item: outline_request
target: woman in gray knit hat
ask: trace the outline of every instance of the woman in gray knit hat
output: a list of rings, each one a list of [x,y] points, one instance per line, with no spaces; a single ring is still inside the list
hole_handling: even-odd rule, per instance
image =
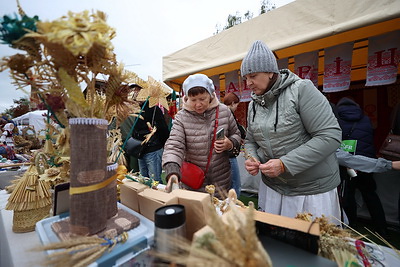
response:
[[[290,217],[294,217],[299,213],[307,212],[312,214],[314,218],[324,215],[334,223],[339,224],[334,218],[340,218],[340,208],[337,191],[340,180],[338,164],[335,153],[341,142],[341,129],[333,113],[329,102],[310,80],[302,79],[288,69],[278,70],[276,58],[270,49],[262,41],[255,41],[243,60],[241,67],[241,74],[246,80],[247,87],[252,90],[252,99],[248,109],[248,127],[245,142],[246,157],[245,168],[252,175],[262,174],[262,180],[260,184],[258,201],[260,209],[266,212]]]

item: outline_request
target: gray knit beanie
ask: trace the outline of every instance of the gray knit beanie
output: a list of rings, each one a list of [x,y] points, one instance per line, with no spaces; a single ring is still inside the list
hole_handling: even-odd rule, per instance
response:
[[[247,54],[243,60],[241,64],[241,75],[244,76],[248,74],[259,72],[266,72],[279,73],[277,61],[272,51],[261,41],[255,41]]]

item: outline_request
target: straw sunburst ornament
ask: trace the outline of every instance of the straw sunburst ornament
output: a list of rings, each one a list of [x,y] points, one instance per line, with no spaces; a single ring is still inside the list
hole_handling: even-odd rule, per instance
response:
[[[169,89],[167,87],[150,76],[149,75],[148,80],[146,85],[143,89],[142,88],[138,94],[136,99],[139,101],[145,101],[148,97],[149,99],[149,106],[150,108],[158,104],[160,104],[165,108],[168,110],[169,107],[168,102],[166,98],[170,93]]]

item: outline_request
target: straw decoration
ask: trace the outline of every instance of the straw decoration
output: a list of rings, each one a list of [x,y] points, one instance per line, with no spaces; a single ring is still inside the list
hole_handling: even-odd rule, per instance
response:
[[[256,266],[273,266],[269,256],[258,239],[256,232],[254,218],[254,204],[250,201],[249,208],[244,213],[238,209],[233,200],[230,203],[231,207],[227,213],[223,216],[217,214],[213,205],[209,205],[210,213],[210,217],[204,232],[195,238],[191,244],[187,240],[173,238],[175,239],[169,241],[174,243],[178,247],[177,251],[171,254],[154,252],[155,256],[163,260],[169,261],[178,265],[181,264],[188,266],[247,266],[251,267]]]
[[[357,255],[357,251],[355,247],[349,242],[350,238],[355,238],[349,230],[338,227],[334,224],[330,223],[327,217],[323,216],[322,217],[318,217],[313,220],[320,225],[320,236],[318,256],[319,255],[333,261],[335,261],[337,257],[340,261],[348,252],[353,255]],[[310,222],[312,222],[312,214],[308,213],[299,213],[295,218]]]
[[[39,181],[39,176],[36,170],[34,165],[31,165],[20,180],[11,194],[8,200],[6,207],[7,210],[21,211],[32,210],[45,207],[52,204],[51,194],[50,191],[50,187],[48,183],[44,181]]]
[[[354,254],[350,253],[349,251],[345,250],[337,249],[339,250],[333,250],[332,252],[334,259],[334,260],[338,265],[338,267],[357,266],[361,266],[358,261]]]
[[[69,127],[65,127],[67,128],[63,128],[61,132],[58,136],[57,138],[56,145],[57,150],[61,156],[68,157],[69,157],[70,153],[70,131]]]
[[[168,88],[162,83],[157,81],[149,75],[147,86],[140,90],[136,98],[139,101],[144,101],[149,98],[149,106],[150,108],[155,106],[155,105],[159,104],[167,109],[169,108],[167,99],[166,98],[170,93]]]
[[[142,81],[136,73],[124,70],[123,64],[118,63],[113,48],[111,41],[115,36],[115,30],[106,23],[106,13],[99,11],[92,12],[84,11],[79,13],[70,12],[65,16],[49,22],[40,21],[37,16],[30,18],[23,11],[20,18],[3,17],[4,21],[0,26],[0,39],[14,48],[25,50],[29,55],[15,55],[2,60],[0,68],[2,70],[9,68],[14,85],[28,94],[26,87],[31,87],[31,97],[42,101],[60,125],[67,126],[67,115],[62,112],[67,109],[70,117],[90,117],[110,119],[114,117],[120,122],[137,109],[138,104],[130,99],[129,95],[132,91],[128,84],[133,82],[143,87],[154,83]],[[97,88],[98,75],[109,78],[104,82],[104,88]],[[58,97],[60,101],[48,101],[48,97]],[[60,103],[66,106],[62,109],[56,109]],[[86,88],[81,88],[82,84],[86,84]]]
[[[151,178],[142,176],[140,173],[136,173],[130,172],[125,174],[125,178],[130,180],[136,182],[143,184],[151,188],[156,189],[159,183],[159,181],[157,181]]]
[[[47,245],[34,249],[36,251],[54,250],[63,249],[50,254],[49,254],[44,264],[59,267],[69,266],[80,267],[86,266],[100,258],[105,252],[112,250],[117,243],[125,243],[128,239],[128,232],[123,232],[122,234],[112,239],[102,238],[93,236],[87,237],[81,237]]]
[[[34,165],[36,168],[38,175],[42,174],[46,171],[45,170],[49,168],[48,159],[47,155],[43,152],[36,152],[34,156]]]
[[[122,149],[122,144],[123,144],[122,140],[122,136],[120,130],[121,129],[114,129],[108,131],[107,146],[108,158],[107,162],[116,162],[117,159],[118,158],[117,163],[120,165],[127,165],[126,159],[125,157],[121,157],[117,158],[119,153],[125,153]]]

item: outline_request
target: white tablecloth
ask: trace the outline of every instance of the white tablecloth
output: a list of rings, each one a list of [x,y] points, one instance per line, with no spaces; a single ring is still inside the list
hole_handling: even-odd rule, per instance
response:
[[[36,232],[34,231],[26,233],[14,233],[12,230],[13,211],[6,210],[4,209],[9,195],[7,194],[5,190],[1,190],[0,193],[0,261],[0,267],[30,267],[43,266],[43,261],[45,257],[45,252],[33,252],[32,249],[41,245],[39,238]]]

